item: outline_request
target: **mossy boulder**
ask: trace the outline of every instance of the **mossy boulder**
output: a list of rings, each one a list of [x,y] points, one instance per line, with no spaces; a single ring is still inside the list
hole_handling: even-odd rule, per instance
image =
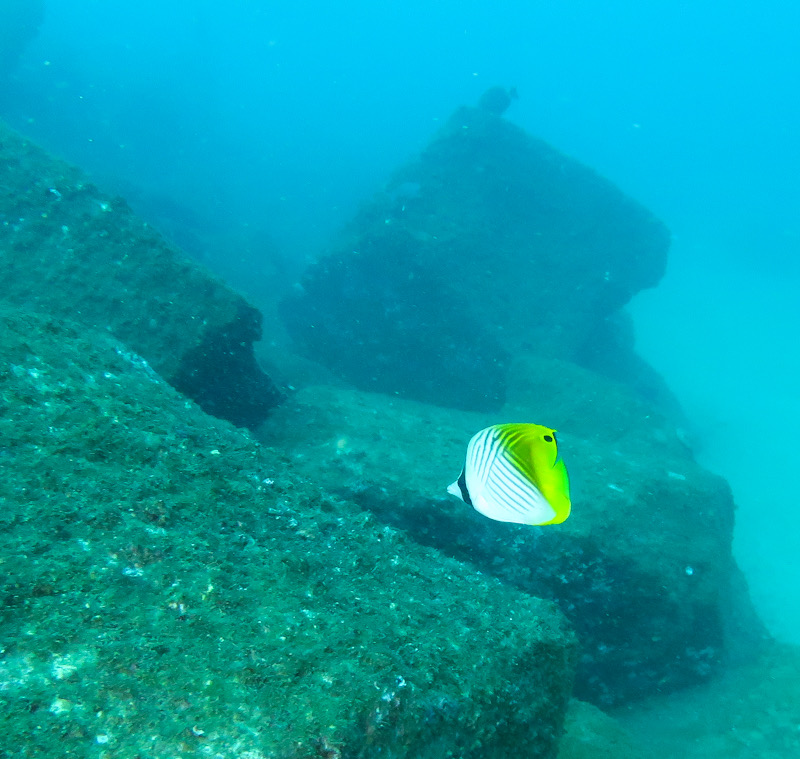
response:
[[[83,757],[98,751],[122,758],[199,754],[222,757],[470,757],[555,756],[573,677],[575,638],[556,606],[510,588],[384,524],[349,500],[331,496],[302,474],[281,451],[259,445],[249,434],[202,412],[113,337],[70,322],[0,308],[0,555],[0,709],[5,753],[35,757]]]
[[[131,211],[123,199],[107,197],[77,169],[49,155],[0,122],[0,263],[1,299],[17,306],[61,316],[96,330],[110,332],[150,363],[168,382],[198,402],[208,412],[242,426],[256,426],[279,401],[281,392],[257,365],[252,344],[261,337],[261,314],[230,288],[184,256]]]

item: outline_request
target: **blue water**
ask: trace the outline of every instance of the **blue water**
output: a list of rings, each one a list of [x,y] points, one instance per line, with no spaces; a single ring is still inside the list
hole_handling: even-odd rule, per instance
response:
[[[689,411],[702,462],[730,479],[739,507],[735,549],[762,615],[778,637],[800,643],[800,570],[795,547],[800,525],[795,482],[800,404],[798,365],[800,211],[800,61],[795,50],[800,6],[787,1],[605,2],[466,2],[462,0],[345,3],[179,0],[48,0],[46,21],[0,99],[0,115],[146,210],[148,197],[171,203],[175,223],[188,219],[217,238],[244,241],[243,250],[258,250],[263,239],[298,271],[402,161],[417,152],[456,105],[473,102],[491,84],[515,85],[520,94],[508,118],[602,173],[661,217],[675,234],[668,276],[656,290],[639,295],[633,305],[641,353],[660,370]],[[243,257],[237,264],[247,270],[260,262]]]

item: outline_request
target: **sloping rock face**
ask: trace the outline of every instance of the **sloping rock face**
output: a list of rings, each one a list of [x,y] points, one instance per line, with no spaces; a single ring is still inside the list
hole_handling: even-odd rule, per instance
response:
[[[354,500],[388,524],[406,531],[422,544],[434,546],[527,593],[556,601],[577,630],[581,648],[575,695],[603,707],[707,680],[726,656],[725,628],[735,575],[731,547],[734,506],[727,483],[697,466],[671,420],[635,398],[627,388],[563,361],[538,359],[518,368],[509,387],[513,399],[499,416],[463,413],[379,395],[332,387],[309,387],[298,392],[258,431],[265,441],[293,451],[295,464],[328,488]],[[564,524],[537,528],[492,522],[444,492],[460,472],[470,436],[490,423],[531,420],[558,428],[560,449],[571,477],[573,513]]]
[[[86,331],[86,327],[0,308],[0,556],[0,702],[3,714],[3,747],[10,755],[80,757],[95,749],[121,759],[152,756],[400,758],[533,756],[554,759],[572,683],[576,641],[552,603],[534,599],[412,540],[303,478],[281,452],[259,446],[248,434],[201,412],[110,336]]]
[[[256,364],[252,344],[261,337],[261,314],[227,286],[192,263],[131,212],[123,200],[105,196],[76,169],[52,157],[0,123],[0,299],[25,308],[63,316],[93,329],[109,331],[148,361],[163,378],[198,402],[206,411],[241,426],[257,426],[280,399],[280,392]]]
[[[285,301],[282,312],[288,329],[306,353],[360,387],[467,410],[495,410],[503,406],[510,357],[526,353],[597,365],[592,349],[599,340],[614,343],[613,326],[607,322],[638,290],[655,285],[663,274],[670,237],[663,224],[601,176],[501,118],[478,108],[459,108],[421,156],[395,174],[385,193],[364,209],[332,252],[308,269],[300,291]]]

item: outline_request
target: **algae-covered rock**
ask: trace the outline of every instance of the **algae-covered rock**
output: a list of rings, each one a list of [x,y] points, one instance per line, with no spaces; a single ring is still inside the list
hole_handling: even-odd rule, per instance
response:
[[[402,528],[423,544],[434,546],[525,592],[557,601],[578,632],[581,650],[575,693],[582,699],[606,705],[703,681],[713,673],[724,655],[724,621],[729,609],[733,502],[726,483],[696,465],[673,423],[621,385],[570,364],[552,359],[526,362],[519,376],[539,378],[536,384],[513,380],[514,397],[501,415],[470,414],[343,388],[309,387],[298,391],[258,432],[267,441],[293,451],[297,465],[327,487],[357,501],[389,525]],[[511,421],[541,422],[558,428],[561,453],[571,476],[572,514],[564,524],[539,528],[491,522],[444,492],[463,466],[467,442],[475,432],[488,424]]]
[[[619,366],[631,347],[617,344],[612,317],[638,290],[656,285],[664,271],[670,236],[664,225],[607,180],[485,108],[459,108],[418,158],[399,170],[379,197],[364,209],[329,253],[307,269],[300,291],[286,299],[281,310],[288,329],[304,352],[362,389],[392,393],[445,406],[477,411],[498,410],[503,403],[510,358],[529,353],[600,367],[608,366],[593,348],[601,342],[614,357],[613,366]]]
[[[0,705],[3,753],[33,757],[159,757],[195,754],[222,757],[465,757],[554,756],[571,686],[575,647],[573,635],[551,603],[534,599],[414,541],[342,499],[331,497],[300,475],[283,453],[259,445],[246,433],[200,412],[119,342],[81,326],[4,309],[0,313],[0,569]]]
[[[53,158],[0,122],[0,297],[15,305],[64,317],[101,331],[109,331],[144,358],[171,384],[194,399],[208,412],[242,426],[256,426],[280,398],[277,388],[256,364],[252,344],[261,337],[261,314],[230,288],[188,260],[131,211],[122,199],[103,196],[77,169]]]

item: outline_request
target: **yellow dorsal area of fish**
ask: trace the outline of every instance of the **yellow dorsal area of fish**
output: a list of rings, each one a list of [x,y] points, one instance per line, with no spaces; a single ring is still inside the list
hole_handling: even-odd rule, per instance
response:
[[[568,475],[563,461],[559,458],[555,430],[541,425],[529,423],[496,424],[499,440],[510,463],[524,476],[533,482],[552,507],[556,514],[554,518],[545,524],[558,524],[566,520],[571,510]]]

